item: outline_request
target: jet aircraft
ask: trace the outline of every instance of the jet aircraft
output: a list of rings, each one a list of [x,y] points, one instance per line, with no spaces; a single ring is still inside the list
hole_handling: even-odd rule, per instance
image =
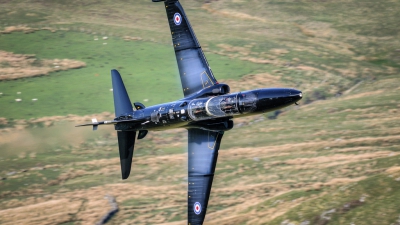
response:
[[[118,70],[111,70],[115,115],[115,119],[108,121],[98,121],[92,118],[92,123],[77,126],[93,126],[93,130],[97,130],[98,126],[109,124],[114,125],[117,131],[122,179],[127,179],[130,174],[136,137],[143,140],[149,131],[165,130],[179,128],[185,128],[188,132],[188,181],[187,204],[188,224],[194,225],[203,224],[207,208],[221,141],[225,131],[231,130],[234,124],[232,119],[241,117],[254,115],[276,110],[294,104],[302,98],[302,92],[296,89],[282,88],[268,88],[231,93],[228,85],[217,81],[209,65],[182,6],[178,0],[151,0],[155,2],[164,2],[180,76],[184,98],[179,100],[148,107],[138,102],[132,104]]]

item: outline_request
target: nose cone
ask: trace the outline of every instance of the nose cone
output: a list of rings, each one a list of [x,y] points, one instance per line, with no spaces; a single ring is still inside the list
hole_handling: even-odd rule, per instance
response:
[[[298,90],[294,89],[284,88],[269,88],[267,89],[263,89],[259,90],[258,95],[258,101],[257,106],[258,110],[264,112],[276,110],[296,103],[302,98],[302,92]]]
[[[294,101],[295,102],[296,102],[302,99],[303,96],[301,91],[294,89],[290,89],[290,98],[291,96]]]

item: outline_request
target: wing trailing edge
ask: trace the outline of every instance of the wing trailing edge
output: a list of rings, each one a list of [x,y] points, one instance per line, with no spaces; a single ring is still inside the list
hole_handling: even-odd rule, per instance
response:
[[[173,45],[179,70],[183,93],[185,97],[206,88],[210,87],[215,84],[218,83],[213,74],[199,43],[190,23],[182,6],[178,0],[166,0],[164,3],[172,38]],[[159,2],[162,0],[153,0],[153,2]]]
[[[218,152],[223,134],[223,131],[218,132],[208,131],[200,129],[188,129],[188,209],[188,224],[195,225],[203,224],[205,218],[215,170],[218,156]]]

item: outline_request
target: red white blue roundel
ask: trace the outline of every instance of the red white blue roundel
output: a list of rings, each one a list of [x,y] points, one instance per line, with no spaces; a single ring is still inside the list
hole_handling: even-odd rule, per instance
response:
[[[195,202],[197,203],[194,203],[194,211],[196,215],[199,215],[201,212],[201,204],[199,202]]]
[[[182,21],[182,18],[180,14],[179,13],[175,13],[174,16],[174,21],[175,25],[180,25]]]

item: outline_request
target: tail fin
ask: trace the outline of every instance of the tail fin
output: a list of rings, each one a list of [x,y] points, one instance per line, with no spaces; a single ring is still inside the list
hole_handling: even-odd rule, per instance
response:
[[[114,100],[115,114],[116,118],[128,117],[133,111],[132,105],[123,82],[121,77],[118,71],[114,69],[111,72],[113,91]],[[120,161],[121,167],[122,179],[126,179],[129,177],[131,169],[133,155],[136,136],[136,131],[117,131],[119,148]]]
[[[117,118],[123,116],[127,116],[131,113],[133,112],[133,108],[125,87],[121,77],[118,71],[114,69],[111,72],[113,90],[114,102],[115,111],[115,115]]]

